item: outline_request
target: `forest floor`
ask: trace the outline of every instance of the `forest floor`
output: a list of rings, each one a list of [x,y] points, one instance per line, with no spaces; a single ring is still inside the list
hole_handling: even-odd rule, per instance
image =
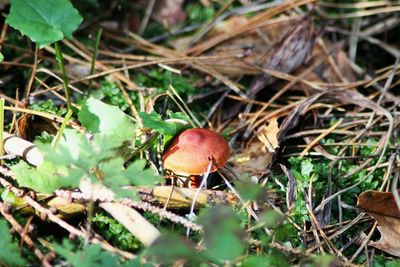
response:
[[[337,266],[400,266],[400,200],[398,183],[400,172],[400,148],[399,125],[400,88],[399,3],[383,1],[330,1],[296,0],[290,1],[212,0],[71,1],[67,0],[35,1],[0,1],[0,139],[4,141],[0,147],[0,266]],[[199,188],[191,187],[188,178],[163,166],[166,152],[175,136],[190,128],[208,128],[224,137],[230,148],[230,157],[226,165],[211,155],[202,155],[200,150],[214,151],[223,146],[224,140],[195,150],[193,162],[201,157],[209,158],[210,163],[200,176]],[[186,153],[181,164],[191,163]]]

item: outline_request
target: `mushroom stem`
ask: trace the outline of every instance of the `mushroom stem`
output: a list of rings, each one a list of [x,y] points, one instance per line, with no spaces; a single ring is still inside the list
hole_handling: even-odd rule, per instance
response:
[[[200,185],[200,176],[196,175],[190,175],[189,178],[190,182],[189,180],[189,187],[192,188],[198,188]]]

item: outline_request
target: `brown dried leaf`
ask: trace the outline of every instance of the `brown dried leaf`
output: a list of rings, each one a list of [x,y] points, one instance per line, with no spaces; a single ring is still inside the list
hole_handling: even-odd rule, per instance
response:
[[[186,14],[184,10],[183,9],[184,0],[162,0],[160,1],[156,1],[156,7],[155,5],[154,15],[162,20],[168,24],[168,26],[173,26],[185,20],[186,16]]]
[[[274,46],[263,58],[259,63],[260,66],[265,69],[269,69],[286,73],[290,73],[291,72],[302,64],[310,59],[315,43],[316,35],[313,29],[312,14],[312,9],[292,27],[283,37],[281,41],[274,45]],[[272,76],[268,74],[263,74],[255,78],[255,80],[251,86],[250,91],[254,94],[258,92],[273,81]]]
[[[270,120],[267,126],[264,126],[257,134],[258,139],[266,146],[269,152],[275,152],[275,149],[279,147],[279,143],[277,137],[279,130],[277,119],[276,117]]]
[[[331,83],[350,82],[354,82],[357,80],[356,75],[351,64],[352,64],[344,51],[340,47],[338,44],[332,45],[327,41],[325,40],[314,47],[312,57],[311,64],[317,64],[317,67],[309,74],[304,78],[310,81]],[[296,75],[303,73],[307,68],[305,67],[300,67],[293,73]]]
[[[236,171],[242,175],[244,174],[257,175],[262,175],[267,173],[273,157],[273,153],[267,151],[266,147],[263,143],[256,139],[252,140],[247,148],[241,153],[237,154],[237,156],[233,163],[234,163],[234,167]]]
[[[268,24],[257,29],[251,29],[242,34],[236,36],[222,43],[202,55],[218,57],[218,59],[210,59],[202,63],[206,66],[217,68],[220,73],[231,76],[240,76],[244,74],[255,75],[261,73],[258,69],[251,65],[256,65],[267,52],[272,49],[273,45],[280,41],[284,35],[292,26],[294,19],[286,16],[280,16],[279,18],[268,20]],[[235,16],[217,24],[204,38],[203,43],[223,35],[231,35],[235,33],[236,29],[240,28],[244,28],[250,23],[249,19],[242,16]],[[178,51],[182,51],[189,45],[194,36],[180,38],[171,42],[171,45]]]
[[[369,190],[364,192],[359,196],[357,204],[358,207],[364,210],[377,221],[379,230],[381,234],[380,240],[375,242],[371,241],[367,244],[396,256],[400,256],[400,212],[392,193],[388,192],[382,192]]]
[[[43,132],[46,131],[47,133],[55,135],[57,133],[57,129],[53,121],[50,120],[46,118],[38,116],[34,116],[30,114],[26,114],[21,117],[17,122],[17,127],[18,133],[21,137],[21,138],[29,141],[33,141],[35,137],[39,135]]]

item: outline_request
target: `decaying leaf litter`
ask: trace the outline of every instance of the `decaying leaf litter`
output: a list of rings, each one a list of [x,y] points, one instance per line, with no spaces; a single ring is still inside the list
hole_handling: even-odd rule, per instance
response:
[[[20,44],[13,42],[17,32],[5,23],[1,25],[0,46],[4,59],[1,63],[0,96],[6,100],[4,150],[0,181],[2,188],[0,211],[13,230],[20,235],[20,246],[31,249],[40,264],[50,267],[66,255],[47,240],[28,229],[49,222],[56,229],[65,229],[65,236],[81,237],[88,244],[94,244],[124,259],[137,259],[132,264],[161,262],[179,265],[205,263],[210,265],[245,266],[252,260],[258,264],[277,265],[265,255],[285,255],[289,264],[300,265],[310,263],[320,267],[318,254],[332,255],[327,264],[346,265],[382,265],[400,256],[399,235],[398,152],[398,49],[391,36],[397,33],[399,6],[393,3],[367,2],[348,4],[310,1],[274,2],[229,1],[221,5],[211,18],[190,32],[178,28],[188,14],[181,0],[174,5],[150,0],[141,2],[135,10],[144,10],[143,16],[129,14],[123,32],[114,26],[112,17],[85,20],[72,38],[59,41],[63,49],[69,84],[75,97],[72,106],[78,110],[67,123],[64,114],[32,108],[36,102],[51,99],[58,106],[65,106],[66,100],[53,46],[48,45],[38,49],[25,38],[19,36]],[[189,127],[206,127],[225,134],[232,151],[231,162],[216,174],[210,175],[208,187],[200,191],[171,184],[171,180],[162,172],[159,159],[167,141],[177,132]],[[122,249],[119,243],[97,233],[92,221],[94,213],[103,209],[149,249],[136,250]],[[192,233],[180,248],[181,252],[168,257],[162,253],[167,241],[178,237],[160,234],[160,229],[174,231],[174,227],[191,229]],[[58,146],[33,145],[34,133],[43,139],[42,130],[56,136],[63,122],[76,131],[68,130]],[[163,89],[144,85],[137,75],[151,76],[153,70],[174,75]],[[90,73],[93,45],[85,40],[85,34],[94,33],[99,26],[103,27],[94,73]],[[176,25],[178,30],[148,38],[144,34],[152,22]],[[174,83],[178,78],[194,76],[194,93],[188,95]],[[214,207],[214,212],[196,219],[187,215],[193,202],[199,207]],[[221,232],[235,246],[229,253],[218,245]],[[124,103],[129,123],[123,113],[107,107],[94,98],[116,105]],[[97,94],[106,82],[114,84],[114,96]],[[219,205],[234,206],[246,228],[236,226],[235,214]],[[67,184],[52,180],[55,174],[71,178],[83,177]],[[37,214],[40,218],[19,221],[15,219],[22,214]],[[56,165],[57,160],[72,166],[73,172]],[[98,184],[87,178],[93,171],[102,182]],[[48,167],[39,167],[44,162],[51,162],[53,172],[47,176]],[[87,97],[90,82],[93,97],[84,103],[80,99]],[[20,159],[37,168],[27,165],[17,168],[13,166]],[[78,164],[83,159],[90,161],[89,170]],[[151,185],[141,181],[142,176],[155,180]],[[158,225],[150,219],[149,213],[161,219]],[[203,8],[214,5],[209,1],[200,1]],[[103,139],[102,135],[115,138],[114,144]],[[198,256],[189,257],[194,250],[203,252]],[[63,158],[60,150],[70,154],[70,159]],[[123,171],[114,172],[115,166],[125,167]],[[246,261],[245,252],[256,257]],[[79,142],[82,146],[71,147],[70,142]],[[107,149],[123,151],[106,154]],[[118,4],[111,3],[111,14]],[[40,185],[30,177],[43,180]],[[153,177],[154,172],[167,179]],[[0,5],[7,12],[8,3]],[[213,223],[222,227],[212,230]],[[383,60],[374,62],[381,54]],[[26,81],[15,82],[26,76]],[[267,218],[275,217],[272,224]]]

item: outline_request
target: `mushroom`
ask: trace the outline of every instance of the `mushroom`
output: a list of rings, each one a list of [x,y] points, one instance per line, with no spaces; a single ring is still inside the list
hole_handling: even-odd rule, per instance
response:
[[[195,188],[199,187],[199,176],[206,172],[210,163],[213,163],[209,172],[213,172],[224,165],[230,157],[230,150],[227,141],[219,134],[209,129],[197,128],[193,128],[184,131],[176,136],[164,152],[162,159],[164,169],[169,170],[175,174],[185,176],[189,176],[190,182],[190,187]]]

